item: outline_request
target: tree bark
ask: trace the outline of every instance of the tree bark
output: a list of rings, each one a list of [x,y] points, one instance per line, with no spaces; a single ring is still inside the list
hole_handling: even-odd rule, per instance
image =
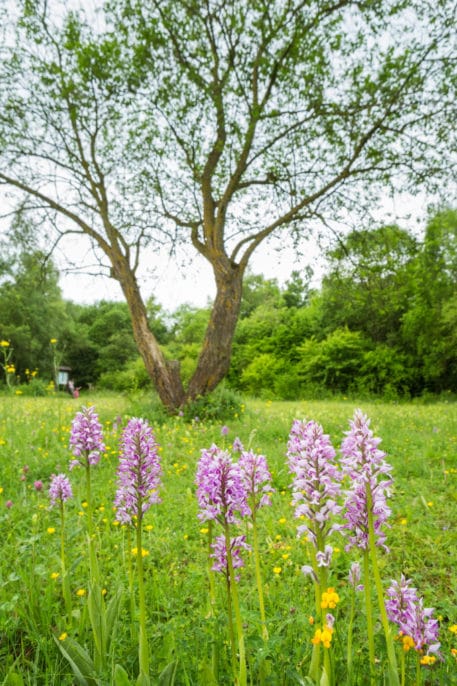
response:
[[[140,354],[150,377],[154,384],[160,398],[167,410],[172,413],[176,412],[186,401],[186,396],[180,375],[179,363],[175,361],[167,361],[154,335],[149,328],[146,309],[134,274],[125,257],[118,253],[117,255],[111,255],[114,275],[120,284],[126,299],[130,313],[134,337]]]
[[[213,263],[217,290],[196,370],[190,382],[186,396],[189,401],[200,395],[204,395],[214,390],[227,373],[230,365],[232,344],[241,304],[243,268],[239,265],[228,264]]]

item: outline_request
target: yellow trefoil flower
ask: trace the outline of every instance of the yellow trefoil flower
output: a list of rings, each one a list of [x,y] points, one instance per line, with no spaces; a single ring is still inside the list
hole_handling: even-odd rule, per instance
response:
[[[332,586],[322,593],[321,602],[321,608],[325,609],[326,607],[331,609],[335,608],[340,599],[334,588]]]
[[[322,643],[325,648],[330,648],[332,637],[333,632],[333,628],[326,624],[323,629],[317,629],[314,636],[310,641],[315,645]]]
[[[403,649],[406,653],[407,652],[412,648],[414,648],[414,642],[413,638],[407,635],[403,635],[402,637]]]
[[[436,659],[436,657],[431,655],[424,655],[420,660],[420,664],[423,665],[432,665],[435,663]]]

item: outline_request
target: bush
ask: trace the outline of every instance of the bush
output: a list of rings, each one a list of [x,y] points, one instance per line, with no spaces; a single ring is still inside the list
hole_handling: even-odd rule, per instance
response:
[[[329,335],[322,341],[311,339],[304,342],[300,349],[301,354],[300,365],[300,377],[308,390],[317,386],[321,386],[334,392],[347,392],[356,387],[356,380],[369,344],[360,332],[353,332],[346,329],[337,329]]]
[[[194,400],[187,403],[182,410],[185,421],[191,421],[197,419],[204,421],[226,421],[238,416],[242,413],[244,405],[242,397],[236,392],[228,388],[222,384],[215,389],[212,393],[204,396],[200,396]]]
[[[54,390],[53,384],[37,378],[33,378],[27,383],[16,385],[13,388],[14,393],[17,395],[21,395],[33,397],[44,397],[49,395],[50,391],[53,392]]]
[[[130,392],[138,390],[144,390],[151,387],[151,381],[144,366],[143,360],[139,357],[133,361],[129,362],[123,370],[117,371],[113,370],[102,373],[97,384],[99,388],[124,392]]]

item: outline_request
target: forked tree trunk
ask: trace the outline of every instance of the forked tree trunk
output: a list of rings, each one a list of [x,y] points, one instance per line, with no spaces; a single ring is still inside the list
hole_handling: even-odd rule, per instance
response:
[[[183,387],[178,361],[167,361],[156,339],[148,325],[146,308],[139,290],[136,279],[125,258],[119,253],[111,258],[115,276],[119,280],[129,308],[135,341],[148,373],[153,382],[161,400],[169,412],[175,412],[188,401],[212,391],[227,374],[230,364],[232,344],[240,309],[243,271],[239,266],[215,266],[217,291],[196,369],[186,392]]]

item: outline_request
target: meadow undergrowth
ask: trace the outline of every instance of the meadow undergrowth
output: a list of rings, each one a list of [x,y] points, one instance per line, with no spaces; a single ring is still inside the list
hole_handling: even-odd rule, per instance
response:
[[[357,404],[349,401],[278,403],[251,401],[243,412],[222,424],[181,418],[158,419],[148,413],[148,402],[131,404],[126,397],[87,396],[77,400],[64,397],[30,398],[0,395],[0,533],[3,542],[0,567],[0,684],[74,685],[76,677],[66,654],[77,645],[93,658],[95,633],[93,618],[112,608],[109,641],[100,670],[86,683],[133,683],[142,670],[138,647],[140,610],[137,599],[137,562],[141,555],[146,611],[140,618],[147,634],[148,664],[152,682],[192,685],[231,684],[237,681],[230,636],[226,586],[221,575],[208,573],[208,539],[211,522],[199,520],[195,478],[201,451],[216,443],[222,450],[230,449],[236,437],[251,450],[266,457],[271,475],[271,505],[258,511],[255,522],[257,554],[252,545],[253,521],[244,519],[236,533],[245,537],[253,549],[242,551],[244,563],[237,586],[247,683],[277,685],[316,683],[308,678],[319,620],[313,577],[302,572],[302,566],[312,566],[312,547],[303,535],[299,537],[291,488],[292,478],[286,455],[293,420],[316,420],[330,437],[337,453]],[[389,526],[385,531],[389,552],[378,551],[377,559],[385,596],[392,580],[409,579],[426,607],[433,607],[438,622],[441,658],[419,667],[415,649],[405,650],[401,637],[394,640],[400,678],[406,684],[457,684],[457,407],[451,403],[419,404],[362,403],[360,408],[371,418],[371,425],[392,468]],[[351,585],[348,575],[355,557],[340,532],[332,534],[333,556],[324,582],[337,596],[330,649],[321,644],[320,651],[328,651],[331,684],[370,684],[370,647],[365,598]],[[142,416],[153,428],[162,467],[160,501],[142,516],[141,551],[135,543],[135,531],[116,517],[115,498],[121,434],[131,416],[137,417]],[[90,501],[83,469],[68,470],[71,454],[69,442],[72,420],[83,404],[95,406],[102,425],[105,450],[91,472]],[[386,646],[374,580],[372,588],[375,684],[389,683]],[[53,474],[68,474],[74,496],[64,502],[64,517],[58,507],[50,507],[49,488]],[[92,529],[91,544],[97,555],[96,579],[91,579],[91,556],[87,533],[89,515]]]

